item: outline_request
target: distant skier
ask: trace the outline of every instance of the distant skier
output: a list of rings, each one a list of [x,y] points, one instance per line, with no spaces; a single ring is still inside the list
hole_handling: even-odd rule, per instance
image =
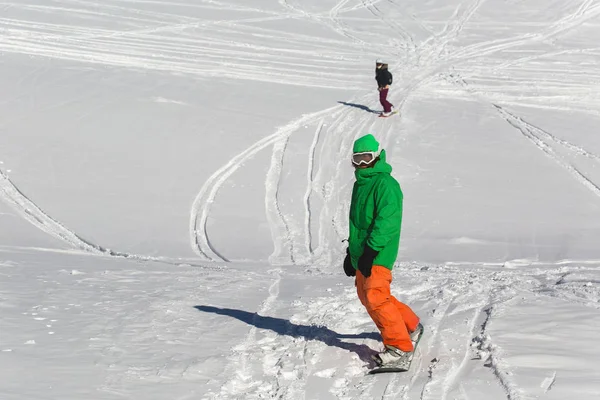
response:
[[[394,110],[394,106],[387,100],[389,89],[393,81],[393,77],[391,73],[388,69],[388,64],[383,61],[379,59],[376,62],[376,79],[378,86],[380,102],[383,107],[383,111],[379,116],[386,117],[391,115]]]
[[[359,299],[380,331],[385,349],[376,360],[381,365],[390,365],[405,370],[409,368],[414,348],[413,342],[418,342],[423,329],[418,317],[411,309],[391,295],[392,270],[398,254],[403,208],[403,194],[399,184],[391,174],[392,168],[386,161],[386,151],[379,149],[379,142],[370,133],[354,141],[352,161],[355,168],[355,182],[353,187],[349,217],[349,234],[347,254],[343,265],[346,276],[355,276],[355,283]]]

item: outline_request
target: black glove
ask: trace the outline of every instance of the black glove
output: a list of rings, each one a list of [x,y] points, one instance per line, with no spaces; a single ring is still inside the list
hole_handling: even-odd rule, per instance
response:
[[[356,270],[353,266],[351,260],[350,253],[349,255],[349,250],[347,249],[346,255],[343,266],[345,274],[349,277],[355,276],[356,274]]]
[[[374,260],[377,256],[379,252],[374,250],[367,245],[365,245],[364,251],[358,262],[358,268],[362,275],[367,278],[370,277],[373,264]]]

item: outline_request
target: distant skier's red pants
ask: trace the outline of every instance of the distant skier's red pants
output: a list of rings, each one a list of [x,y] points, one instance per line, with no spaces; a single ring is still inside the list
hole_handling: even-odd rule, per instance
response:
[[[384,88],[386,89],[381,89],[379,93],[381,106],[382,104],[384,111],[384,112],[388,113],[392,111],[391,110],[393,106],[387,99],[389,88]]]
[[[409,333],[415,330],[420,320],[415,313],[406,305],[397,300],[390,292],[390,285],[392,281],[392,275],[390,270],[382,266],[372,266],[372,272],[370,277],[366,278],[357,270],[355,282],[359,299],[366,309],[372,319],[380,330],[383,340],[384,345],[391,345],[403,351],[413,351],[413,346]]]

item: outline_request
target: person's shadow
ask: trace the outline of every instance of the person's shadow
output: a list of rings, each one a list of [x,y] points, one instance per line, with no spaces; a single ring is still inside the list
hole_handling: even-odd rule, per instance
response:
[[[357,334],[341,334],[322,326],[314,325],[300,325],[292,323],[288,320],[278,318],[262,316],[257,314],[235,309],[221,308],[210,306],[201,305],[193,307],[200,311],[228,316],[236,319],[261,329],[268,329],[280,335],[285,335],[297,338],[303,338],[308,341],[311,340],[317,340],[322,342],[329,346],[333,346],[356,353],[362,360],[368,363],[371,369],[375,364],[371,357],[378,353],[366,345],[345,342],[341,339],[371,339],[380,341],[381,337],[379,333],[373,332]]]
[[[346,102],[342,101],[338,101],[338,103],[343,105],[360,109],[368,112],[373,113],[379,114],[381,112],[370,108],[367,106],[360,104]]]

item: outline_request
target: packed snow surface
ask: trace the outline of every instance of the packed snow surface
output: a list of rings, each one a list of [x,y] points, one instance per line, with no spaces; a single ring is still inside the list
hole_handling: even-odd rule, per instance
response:
[[[600,2],[589,0],[268,0],[26,0],[0,2],[0,399],[46,399],[340,399],[510,399],[596,399],[600,397],[600,312],[600,44]],[[353,140],[369,132],[378,137],[405,195],[401,244],[391,292],[419,315],[426,329],[409,373],[370,376],[371,356],[382,348],[380,335],[358,300],[352,280],[342,270],[353,176],[350,157]],[[401,115],[381,119],[374,75],[374,59],[386,59],[395,78],[389,96]]]

